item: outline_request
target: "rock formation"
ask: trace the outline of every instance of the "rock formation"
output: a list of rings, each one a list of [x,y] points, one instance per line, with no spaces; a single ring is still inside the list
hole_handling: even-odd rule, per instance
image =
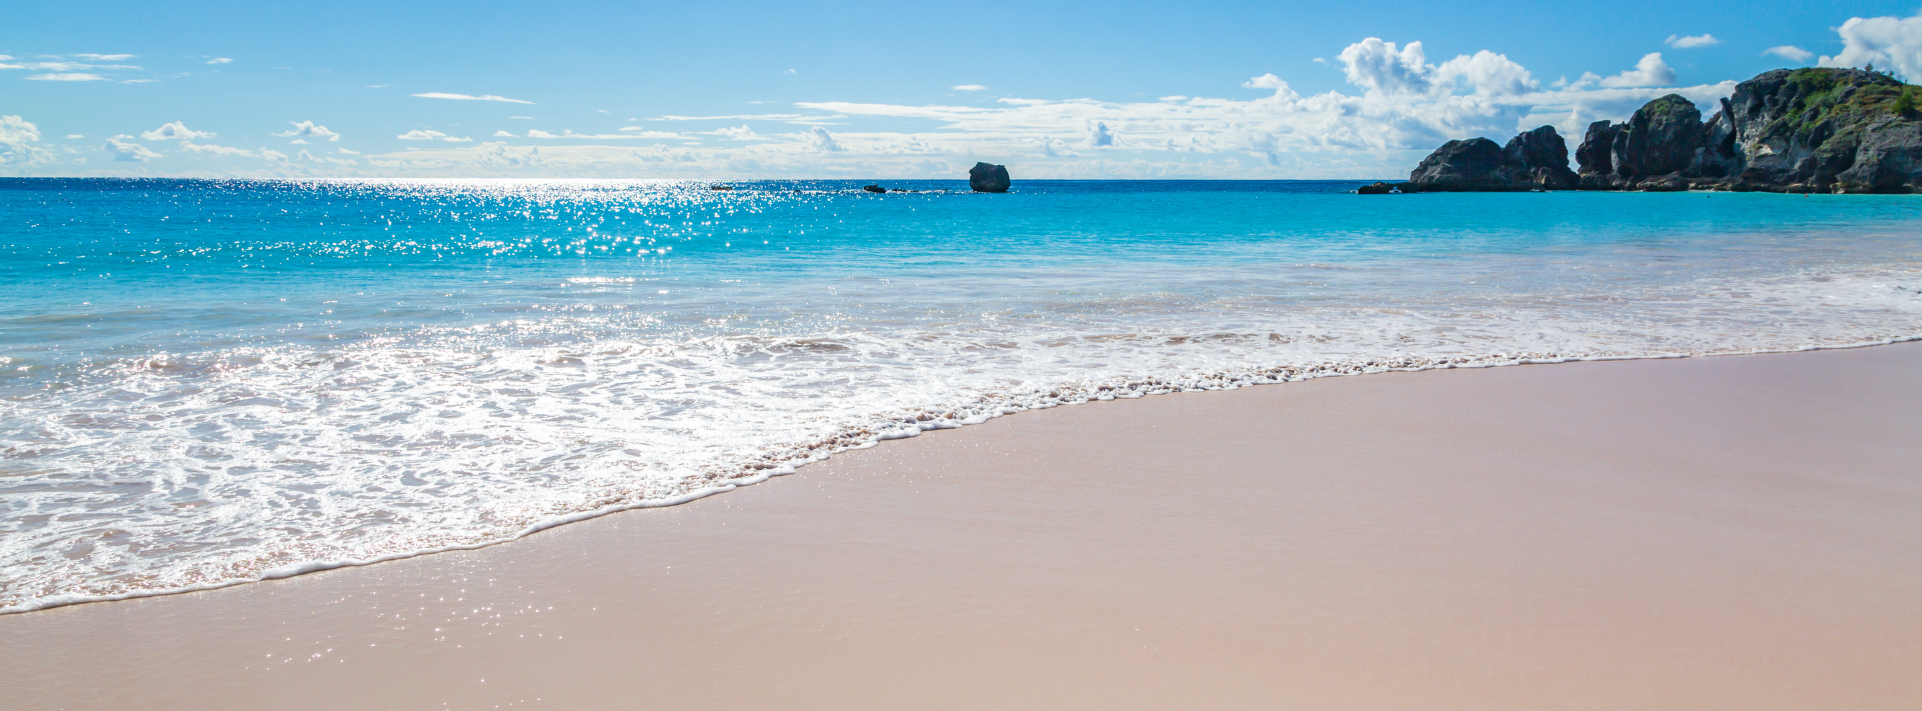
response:
[[[970,171],[970,186],[972,191],[979,192],[1003,193],[1008,191],[1011,183],[1010,178],[1005,166],[978,162]]]
[[[1575,155],[1580,174],[1568,172],[1565,143],[1547,126],[1519,135],[1497,154],[1490,140],[1450,141],[1422,162],[1406,185],[1369,186],[1369,193],[1459,190],[1508,191],[1528,189],[1659,190],[1705,189],[1745,191],[1864,193],[1922,193],[1922,87],[1905,84],[1886,73],[1852,69],[1810,68],[1770,71],[1738,85],[1706,123],[1694,103],[1675,93],[1648,102],[1623,124],[1599,121],[1589,125]]]
[[[1503,148],[1486,138],[1450,141],[1425,159],[1411,174],[1409,182],[1401,187],[1404,192],[1520,191],[1540,189],[1567,189],[1575,186],[1576,177],[1568,167],[1568,155],[1565,143],[1551,126],[1543,126],[1516,136]]]

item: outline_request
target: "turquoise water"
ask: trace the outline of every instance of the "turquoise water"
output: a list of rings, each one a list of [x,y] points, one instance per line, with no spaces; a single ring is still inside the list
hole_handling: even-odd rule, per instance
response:
[[[1009,195],[970,194],[958,181],[889,184],[922,192],[866,195],[855,182],[744,182],[725,192],[686,182],[446,181],[322,182],[0,179],[0,609],[222,584],[512,538],[535,528],[619,508],[669,503],[764,479],[839,450],[1056,404],[1372,370],[1843,346],[1922,337],[1922,201],[1912,197],[1574,193],[1354,196],[1342,182],[1023,182]]]

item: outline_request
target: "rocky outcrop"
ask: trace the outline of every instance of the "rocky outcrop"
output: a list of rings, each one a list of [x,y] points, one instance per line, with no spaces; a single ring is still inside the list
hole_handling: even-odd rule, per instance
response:
[[[1673,94],[1654,100],[1622,125],[1594,124],[1577,155],[1583,187],[1594,189],[1712,189],[1745,191],[1882,193],[1922,191],[1922,89],[1877,72],[1851,69],[1812,68],[1769,71],[1739,85],[1705,124],[1691,102]],[[1605,160],[1590,147],[1606,137],[1611,148]]]
[[[1922,192],[1922,87],[1907,85],[1888,74],[1854,69],[1810,68],[1767,72],[1737,86],[1706,122],[1695,103],[1674,93],[1647,103],[1621,124],[1601,120],[1589,125],[1575,153],[1579,174],[1567,172],[1565,145],[1548,126],[1517,136],[1501,153],[1500,166],[1491,162],[1493,143],[1485,139],[1448,142],[1418,167],[1402,191],[1554,189],[1564,187],[1604,190],[1672,190],[1695,189],[1792,192],[1889,193]]]
[[[970,171],[970,186],[972,191],[979,192],[1002,193],[1007,192],[1011,184],[1010,178],[1005,166],[978,162]]]
[[[1399,187],[1405,192],[1519,191],[1543,189],[1567,189],[1575,186],[1576,176],[1568,167],[1568,155],[1565,142],[1549,125],[1516,136],[1503,147],[1486,138],[1450,141],[1423,160],[1411,174],[1409,182]]]

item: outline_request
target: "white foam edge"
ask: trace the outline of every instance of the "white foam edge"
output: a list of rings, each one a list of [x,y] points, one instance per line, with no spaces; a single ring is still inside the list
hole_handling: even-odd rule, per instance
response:
[[[666,498],[620,504],[558,516],[527,527],[499,540],[432,548],[362,559],[319,561],[282,566],[265,570],[260,576],[185,586],[101,595],[70,593],[50,596],[14,606],[0,607],[0,615],[11,615],[87,603],[108,602],[200,592],[342,568],[357,567],[446,552],[474,550],[505,544],[547,529],[630,510],[675,506],[766,481],[773,477],[796,473],[798,466],[829,459],[833,453],[874,448],[884,441],[919,436],[924,430],[951,429],[987,421],[991,416],[961,420],[942,420],[943,425],[931,426],[924,422],[879,433],[867,441],[767,468],[748,476]],[[1785,349],[1759,349],[1696,354],[1682,353],[1656,353],[1640,355],[1577,356],[1557,358],[1521,358],[1462,364],[1447,363],[1415,368],[1375,368],[1353,373],[1330,372],[1266,381],[1235,382],[1234,387],[1198,388],[1204,390],[1236,389],[1242,385],[1263,385],[1384,372],[1414,372],[1454,368],[1485,368],[1524,365],[1758,355],[1867,348],[1922,340],[1922,334],[1872,341],[1829,345],[1811,344]],[[1034,403],[1020,409],[1032,410],[1047,409],[1064,404],[1084,404],[1091,401],[1084,397],[1057,403]],[[1163,389],[1140,394],[1164,394],[1183,391]]]

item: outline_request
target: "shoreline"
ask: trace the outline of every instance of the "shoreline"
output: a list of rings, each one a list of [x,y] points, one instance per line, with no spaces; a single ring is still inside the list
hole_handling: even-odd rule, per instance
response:
[[[605,516],[494,546],[202,592],[0,616],[0,675],[22,707],[476,707],[523,702],[560,708],[624,707],[644,698],[664,705],[822,707],[1273,707],[1277,698],[1350,708],[1617,708],[1628,705],[1899,708],[1922,689],[1904,670],[1922,662],[1922,619],[1905,602],[1922,593],[1922,483],[1910,471],[1922,448],[1907,408],[1922,391],[1922,345],[1897,345],[1721,358],[1642,359],[1308,380],[1294,387],[1182,393],[1120,407],[1052,408],[1020,420],[849,453],[803,469],[810,476],[634,516]]]
[[[1390,358],[1356,362],[1331,362],[1308,366],[1274,366],[1249,370],[1187,374],[1186,381],[1226,381],[1230,386],[1189,387],[1105,394],[1077,399],[1069,395],[1043,405],[1008,409],[985,398],[962,406],[936,406],[953,412],[969,408],[988,410],[979,416],[926,422],[917,430],[902,429],[870,433],[872,427],[852,426],[827,437],[825,455],[785,460],[771,459],[742,466],[759,473],[719,480],[717,484],[665,497],[569,513],[530,525],[505,538],[391,554],[368,559],[305,562],[275,567],[253,577],[179,587],[103,595],[62,595],[25,604],[0,608],[0,618],[72,606],[198,593],[346,568],[360,568],[425,556],[483,549],[517,541],[543,531],[633,510],[675,507],[798,472],[802,467],[826,462],[836,455],[873,448],[888,441],[911,438],[932,431],[979,425],[1001,417],[1069,405],[1179,393],[1224,391],[1262,385],[1281,385],[1331,378],[1458,369],[1502,368],[1511,366],[1753,356],[1872,348],[1922,341],[1920,335],[1837,345],[1810,345],[1792,349],[1636,355],[1566,356],[1551,354],[1468,356],[1449,362],[1429,362],[1414,366],[1376,365]],[[1055,388],[1060,391],[1093,394],[1109,390],[1114,383]],[[1156,376],[1127,376],[1127,381],[1154,383],[1165,382]],[[1261,380],[1256,374],[1290,372],[1289,377]],[[842,444],[872,433],[872,438],[854,445]]]

